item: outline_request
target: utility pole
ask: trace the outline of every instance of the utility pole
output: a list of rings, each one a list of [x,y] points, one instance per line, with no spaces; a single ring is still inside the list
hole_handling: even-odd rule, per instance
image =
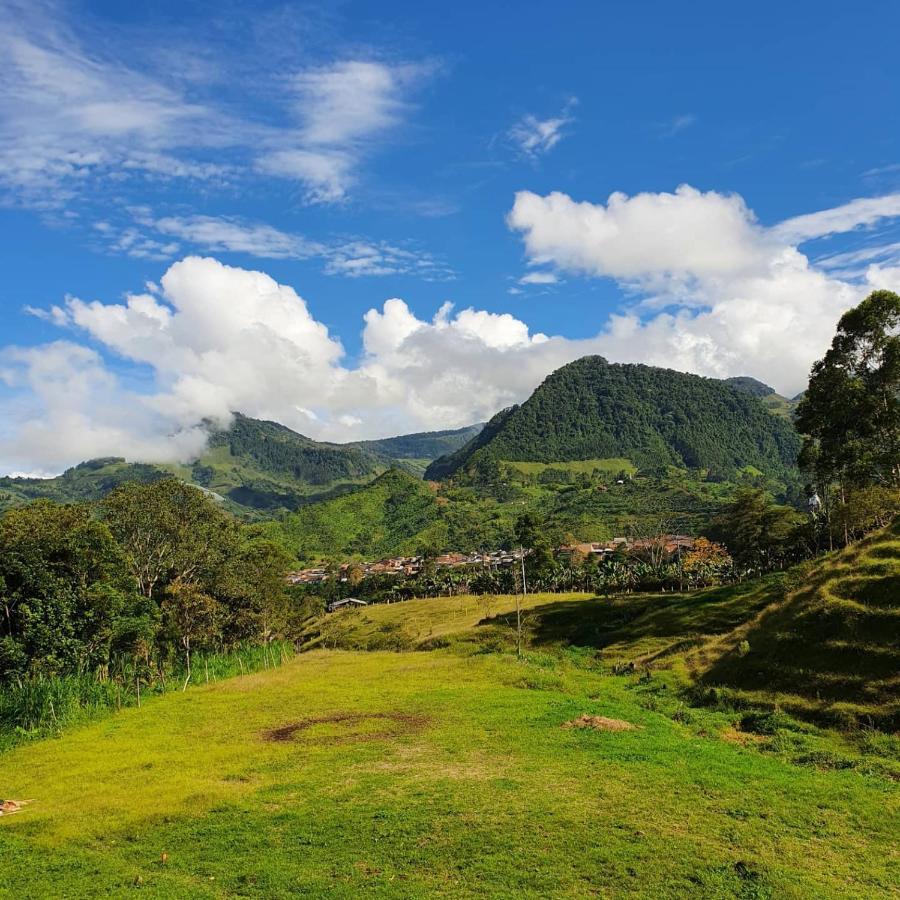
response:
[[[517,658],[521,659],[522,629],[521,606],[520,594],[516,592],[516,619],[517,623],[516,640],[516,650]],[[520,554],[522,585],[522,597],[527,593],[527,588],[524,561],[524,548],[520,545]]]

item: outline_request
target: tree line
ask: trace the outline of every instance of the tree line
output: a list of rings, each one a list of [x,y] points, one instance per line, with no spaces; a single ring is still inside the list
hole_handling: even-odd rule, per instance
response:
[[[192,658],[197,651],[229,649],[248,641],[265,645],[288,632],[292,611],[282,576],[289,562],[283,550],[223,512],[207,494],[172,477],[149,484],[128,483],[119,487],[98,504],[59,504],[45,500],[7,511],[0,519],[0,683],[19,682],[30,676],[95,675],[103,679],[126,665],[139,665],[145,679],[163,678],[177,670],[190,679]]]

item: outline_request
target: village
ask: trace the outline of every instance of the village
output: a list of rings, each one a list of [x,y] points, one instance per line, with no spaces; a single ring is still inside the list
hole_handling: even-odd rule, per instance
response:
[[[429,558],[421,555],[389,557],[375,561],[345,562],[338,565],[321,565],[290,572],[286,575],[287,583],[294,585],[315,585],[333,580],[344,583],[369,577],[390,576],[405,578],[415,578],[431,565],[434,569],[479,568],[494,570],[507,569],[522,561],[530,551],[521,549],[509,550],[502,549],[474,553],[448,552]],[[553,550],[554,558],[561,563],[581,562],[587,559],[599,560],[619,554],[656,552],[668,556],[692,549],[696,540],[689,535],[669,534],[651,538],[633,539],[618,537],[606,542],[580,542],[560,545]]]

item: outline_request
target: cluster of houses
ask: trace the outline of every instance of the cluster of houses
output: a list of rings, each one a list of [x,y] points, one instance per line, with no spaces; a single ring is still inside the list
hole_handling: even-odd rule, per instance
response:
[[[334,578],[342,582],[350,581],[352,571],[363,577],[386,575],[393,576],[414,577],[421,573],[425,565],[425,556],[404,556],[387,558],[372,562],[344,563],[337,567],[328,567],[320,566],[289,573],[286,578],[290,584],[316,584]],[[510,567],[522,558],[523,550],[500,550],[467,554],[456,552],[450,552],[434,557],[431,561],[436,569],[478,566],[497,569]]]
[[[343,582],[351,581],[351,572],[355,578],[383,575],[401,577],[415,577],[421,573],[426,563],[424,556],[404,556],[387,558],[371,562],[345,563],[335,567],[318,566],[289,573],[286,580],[291,584],[317,584],[333,579]],[[601,558],[621,552],[637,552],[656,549],[671,554],[690,549],[695,541],[691,536],[673,534],[660,537],[632,540],[620,536],[608,542],[586,542],[558,546],[555,551],[556,558],[562,561],[590,558]],[[519,549],[489,551],[472,553],[448,552],[430,560],[436,569],[471,567],[498,569],[508,568],[519,562],[527,551]]]

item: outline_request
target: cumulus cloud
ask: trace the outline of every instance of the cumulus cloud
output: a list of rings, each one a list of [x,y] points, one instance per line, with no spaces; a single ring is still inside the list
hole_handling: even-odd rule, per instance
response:
[[[575,121],[571,111],[578,101],[573,97],[564,107],[558,116],[545,119],[540,119],[532,114],[527,114],[512,126],[507,135],[522,155],[533,159],[545,154],[555,147],[565,135],[565,129]]]
[[[525,191],[517,194],[507,224],[522,235],[529,261],[582,275],[613,278],[643,301],[643,307],[613,316],[594,342],[599,351],[616,360],[641,361],[714,376],[751,374],[790,394],[801,390],[811,364],[828,346],[838,317],[875,284],[890,283],[891,269],[872,266],[862,280],[844,280],[813,265],[797,247],[801,241],[856,229],[900,213],[897,196],[857,200],[835,209],[797,217],[770,228],[762,227],[740,196],[699,191],[685,184],[672,193],[612,194],[606,203],[578,202],[558,191],[544,196]],[[646,308],[664,310],[648,318]]]
[[[317,438],[346,440],[470,422],[489,415],[520,396],[547,372],[547,359],[529,359],[529,351],[549,342],[511,315],[443,306],[431,320],[419,320],[402,299],[391,299],[365,315],[364,358],[353,368],[344,365],[342,344],[311,313],[305,301],[293,289],[260,272],[231,267],[210,258],[189,257],[171,266],[160,280],[160,290],[131,294],[118,304],[72,298],[40,314],[49,321],[91,338],[104,354],[70,341],[30,348],[5,348],[0,379],[23,401],[15,404],[10,432],[0,438],[0,469],[54,471],[88,456],[121,455],[144,460],[185,458],[202,446],[202,420],[225,425],[234,411],[277,420]],[[107,358],[125,359],[152,373],[145,390],[138,394],[120,382]],[[567,356],[561,347],[552,357]]]
[[[900,288],[900,269],[885,255],[854,260],[866,269],[858,279],[812,264],[779,226],[763,227],[740,197],[682,187],[672,194],[613,195],[605,204],[579,203],[562,194],[517,194],[509,225],[523,236],[529,261],[590,277],[613,278],[624,287],[631,304],[612,316],[598,314],[595,336],[581,340],[536,333],[512,314],[444,305],[430,318],[419,317],[402,298],[390,298],[364,315],[362,358],[349,364],[339,339],[318,321],[300,294],[264,273],[228,266],[212,258],[188,257],[172,265],[155,284],[116,303],[71,298],[47,310],[29,310],[53,324],[90,339],[92,348],[71,340],[30,348],[0,350],[0,387],[11,399],[5,428],[0,435],[0,470],[56,470],[88,456],[117,454],[137,459],[188,458],[203,443],[202,420],[227,424],[232,411],[277,420],[321,440],[348,440],[468,424],[524,399],[554,369],[585,354],[601,354],[614,361],[645,362],[712,376],[753,375],[789,395],[803,389],[811,363],[828,347],[838,317],[873,287]],[[871,207],[848,205],[839,219],[847,229],[872,220]],[[143,379],[140,391],[117,375],[129,360]],[[819,229],[833,230],[835,217],[821,216]]]

